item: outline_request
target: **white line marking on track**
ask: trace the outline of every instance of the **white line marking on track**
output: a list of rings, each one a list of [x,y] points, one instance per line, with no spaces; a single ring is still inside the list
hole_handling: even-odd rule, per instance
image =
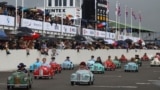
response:
[[[121,78],[123,76],[118,75],[120,76],[109,75],[105,75],[107,76],[95,76],[98,77],[117,77]]]
[[[147,80],[152,82],[153,81],[160,81],[160,80]]]
[[[147,85],[151,83],[136,83],[137,84],[144,85],[148,84]]]
[[[160,72],[160,71],[152,71],[155,72]]]
[[[0,85],[6,85],[6,83],[0,83]]]
[[[90,87],[94,87],[105,88],[139,88],[136,86],[92,86]]]

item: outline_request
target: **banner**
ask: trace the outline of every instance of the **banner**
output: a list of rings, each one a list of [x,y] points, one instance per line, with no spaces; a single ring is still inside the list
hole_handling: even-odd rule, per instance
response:
[[[0,25],[9,26],[14,26],[14,20],[15,18],[10,16],[0,15]]]

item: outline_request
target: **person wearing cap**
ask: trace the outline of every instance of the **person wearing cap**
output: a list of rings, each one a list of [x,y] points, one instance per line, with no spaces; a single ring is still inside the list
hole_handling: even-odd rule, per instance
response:
[[[88,61],[97,61],[93,58],[95,57],[92,55],[90,60]]]
[[[79,65],[79,70],[87,70],[86,63],[85,62],[81,62]]]
[[[39,65],[43,64],[41,63],[39,58],[37,58],[35,63]]]
[[[66,61],[70,61],[70,57],[68,55],[65,60]]]
[[[49,65],[50,64],[46,62],[46,58],[43,58],[42,61],[42,66],[52,67]]]
[[[57,63],[55,61],[55,57],[52,57],[50,63],[50,64],[53,63]]]
[[[87,65],[89,69],[90,67],[91,66],[95,63],[96,60],[95,60],[93,55],[92,55],[90,60],[87,61]]]
[[[17,71],[20,72],[28,73],[27,69],[25,67],[27,66],[23,63],[19,63],[18,67],[17,65],[18,69]]]

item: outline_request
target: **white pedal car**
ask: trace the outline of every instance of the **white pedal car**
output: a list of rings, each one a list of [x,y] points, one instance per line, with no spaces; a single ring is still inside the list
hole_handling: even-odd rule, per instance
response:
[[[159,66],[160,68],[160,60],[158,58],[154,58],[150,63],[150,64],[151,67],[155,66]]]
[[[70,79],[71,85],[77,85],[84,84],[93,85],[94,81],[94,77],[93,73],[89,70],[77,70],[76,72],[71,74],[71,81]]]

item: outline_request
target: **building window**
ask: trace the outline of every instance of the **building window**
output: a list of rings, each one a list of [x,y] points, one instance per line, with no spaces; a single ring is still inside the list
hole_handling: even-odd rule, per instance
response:
[[[48,6],[51,6],[52,4],[52,0],[48,0]]]
[[[55,6],[58,6],[58,0],[55,0]]]
[[[63,0],[63,6],[67,6],[67,0]]]
[[[62,0],[59,0],[59,6],[63,5],[62,4]]]
[[[73,0],[70,0],[70,6],[73,6]]]

